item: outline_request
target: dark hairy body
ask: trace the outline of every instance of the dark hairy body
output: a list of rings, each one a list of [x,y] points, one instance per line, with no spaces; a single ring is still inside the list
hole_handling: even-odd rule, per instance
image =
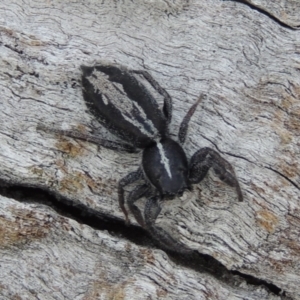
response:
[[[143,151],[141,166],[135,171],[130,173],[121,180],[118,185],[119,204],[125,216],[126,222],[129,222],[126,204],[138,223],[149,232],[160,246],[173,251],[185,253],[190,251],[187,247],[178,242],[163,229],[154,224],[161,210],[161,202],[165,199],[173,199],[177,196],[181,196],[186,190],[191,190],[193,184],[199,183],[206,175],[209,169],[213,168],[215,172],[222,181],[236,189],[239,201],[243,200],[241,190],[233,169],[229,162],[224,159],[213,149],[206,147],[199,150],[188,160],[183,147],[186,137],[189,122],[197,107],[204,95],[200,96],[196,102],[189,110],[181,123],[178,138],[178,142],[173,140],[170,136],[168,127],[172,117],[172,100],[170,96],[152,77],[147,71],[130,70],[122,66],[115,64],[104,63],[91,67],[82,66],[83,73],[82,78],[83,96],[90,111],[103,126],[123,141],[119,142],[110,141],[97,137],[76,132],[53,129],[51,131],[75,138],[95,143],[104,147],[118,151],[133,152]],[[144,83],[145,81],[164,98],[162,110]],[[125,195],[124,187],[141,179],[145,182],[132,190],[125,201]],[[144,213],[134,204],[141,197],[147,197]],[[39,129],[45,129],[43,125]]]

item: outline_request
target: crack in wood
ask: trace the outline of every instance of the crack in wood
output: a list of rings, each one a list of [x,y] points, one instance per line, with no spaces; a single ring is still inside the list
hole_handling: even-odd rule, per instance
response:
[[[292,30],[298,30],[299,28],[299,26],[294,26],[296,27],[291,26],[284,22],[268,11],[263,9],[263,8],[256,5],[246,0],[222,0],[225,1],[229,1],[234,2],[241,3],[258,12],[266,16],[281,26],[287,29]]]
[[[234,2],[241,3],[262,14],[266,16],[281,26],[287,29],[294,30],[298,30],[299,28],[299,26],[294,26],[296,27],[291,26],[286,23],[285,23],[271,13],[261,7],[258,6],[246,0],[222,0],[225,1],[229,1]]]
[[[87,225],[97,230],[107,230],[112,236],[116,236],[127,240],[137,245],[153,249],[157,248],[154,242],[144,229],[134,225],[126,226],[122,219],[93,210],[82,204],[73,200],[69,199],[54,192],[45,187],[28,185],[25,183],[20,183],[10,182],[0,178],[0,195],[16,200],[23,203],[36,203],[45,205],[55,210],[58,214],[76,221],[79,223]],[[275,285],[259,278],[233,270],[229,270],[217,260],[211,256],[194,251],[192,254],[186,255],[169,251],[166,251],[172,261],[176,264],[193,270],[200,273],[207,273],[226,284],[235,288],[240,286],[243,290],[243,281],[252,287],[261,286],[273,294],[281,296],[282,299],[288,300],[290,298],[286,296],[286,292]]]
[[[300,190],[300,186],[299,186],[293,181],[285,175],[278,171],[270,167],[268,167],[266,166],[265,168],[274,172],[279,175],[285,179],[289,182],[299,190]]]

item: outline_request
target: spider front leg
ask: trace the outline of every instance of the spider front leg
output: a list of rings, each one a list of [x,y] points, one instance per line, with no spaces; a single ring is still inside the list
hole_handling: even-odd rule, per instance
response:
[[[124,187],[135,182],[136,181],[142,178],[143,176],[141,169],[139,168],[138,170],[130,173],[120,180],[118,186],[118,193],[119,205],[123,212],[125,216],[125,220],[126,224],[129,224],[129,221],[127,209],[126,210],[125,206]],[[134,202],[142,196],[138,197],[131,192],[132,198],[136,199],[132,201],[132,203]],[[135,192],[138,194],[141,194],[140,190],[139,192]],[[137,222],[139,222],[138,219]]]
[[[130,193],[126,202],[127,202],[130,211],[134,216],[137,222],[144,228],[145,228],[145,224],[144,219],[141,212],[137,206],[133,204],[136,202],[136,201],[145,196],[149,196],[150,191],[151,193],[151,189],[147,184],[143,184],[143,185],[138,186],[132,191]]]
[[[170,250],[174,252],[185,254],[191,254],[193,251],[177,241],[172,237],[164,230],[161,227],[155,226],[155,222],[158,216],[161,211],[160,202],[159,204],[161,198],[159,196],[155,196],[148,199],[146,203],[144,212],[145,220],[145,225],[146,229],[160,246],[166,250]]]
[[[233,168],[229,162],[224,159],[214,150],[210,148],[206,147],[197,151],[192,157],[190,163],[190,172],[189,179],[192,184],[196,184],[203,180],[209,169],[212,167],[219,178],[224,182],[230,186],[236,188],[237,193],[239,201],[243,201],[243,196],[237,179]]]

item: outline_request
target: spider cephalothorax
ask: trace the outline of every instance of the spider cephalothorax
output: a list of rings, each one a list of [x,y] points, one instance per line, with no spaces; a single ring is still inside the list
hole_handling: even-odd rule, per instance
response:
[[[241,191],[232,166],[214,150],[208,147],[198,150],[189,160],[182,147],[185,140],[189,121],[203,96],[199,97],[198,101],[191,107],[181,123],[177,142],[170,138],[168,127],[172,116],[172,100],[168,93],[145,71],[130,70],[117,64],[102,63],[92,67],[83,66],[82,85],[85,102],[98,121],[111,132],[122,140],[122,142],[109,141],[97,137],[70,131],[54,130],[67,136],[95,143],[110,149],[129,152],[143,151],[142,160],[140,168],[121,179],[118,186],[119,203],[128,224],[128,214],[125,203],[139,224],[149,231],[156,240],[165,248],[178,251],[187,251],[176,241],[161,228],[155,225],[155,221],[161,210],[160,202],[165,199],[172,199],[183,194],[185,190],[191,189],[192,184],[198,183],[204,178],[211,166],[222,181],[236,189],[239,201],[243,200]],[[129,194],[125,202],[124,187],[140,179],[144,180],[143,184],[138,186]],[[146,86],[146,82],[164,98],[162,110],[153,95]],[[148,197],[143,215],[139,209],[134,203],[142,197]]]

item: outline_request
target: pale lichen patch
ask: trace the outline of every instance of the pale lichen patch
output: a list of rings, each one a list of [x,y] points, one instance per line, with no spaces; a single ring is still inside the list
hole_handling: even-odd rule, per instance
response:
[[[76,171],[71,174],[68,174],[60,180],[59,185],[59,189],[62,191],[67,191],[70,193],[77,193],[84,188],[85,184],[85,175],[80,172]]]
[[[265,210],[261,210],[256,213],[256,217],[258,225],[263,228],[270,233],[272,233],[276,230],[275,229],[279,222],[278,217],[269,211]]]
[[[47,218],[44,218],[32,211],[28,211],[19,209],[15,209],[11,208],[11,214],[15,217],[10,218],[5,215],[0,215],[0,247],[7,247],[15,245],[29,242],[37,239],[41,239],[46,237],[50,230],[51,224],[52,221]]]
[[[69,155],[69,156],[73,158],[79,156],[83,154],[83,149],[81,146],[75,145],[75,144],[71,142],[66,140],[67,139],[61,139],[56,143],[56,147],[61,151]]]

